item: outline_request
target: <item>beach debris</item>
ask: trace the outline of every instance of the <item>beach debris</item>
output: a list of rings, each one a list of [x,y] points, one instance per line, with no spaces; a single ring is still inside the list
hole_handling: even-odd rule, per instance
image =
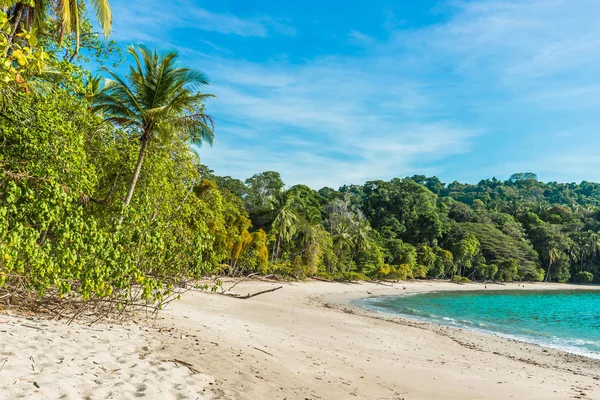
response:
[[[4,358],[2,361],[1,359],[2,365],[0,367],[0,372],[2,372],[2,370],[4,367],[4,366],[8,360],[8,357]]]
[[[173,363],[177,366],[181,366],[180,365],[187,367],[193,374],[200,374],[200,371],[194,368],[193,365],[187,362],[177,359],[168,360],[168,361]]]
[[[249,279],[254,276],[258,275],[258,273],[252,273],[241,279],[233,285],[228,289],[223,291],[222,293],[229,292],[236,286],[240,283],[245,281],[245,280]]]
[[[220,293],[223,295],[228,296],[239,299],[247,299],[263,294],[273,292],[275,291],[283,288],[283,286],[279,286],[277,287],[257,292],[252,294],[248,293],[247,295],[241,295],[233,293]]]
[[[254,346],[252,346],[253,348],[266,354],[273,357],[274,355],[264,350]]]

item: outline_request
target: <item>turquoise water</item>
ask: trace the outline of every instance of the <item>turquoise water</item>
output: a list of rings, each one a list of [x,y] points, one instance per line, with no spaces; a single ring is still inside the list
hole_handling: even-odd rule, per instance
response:
[[[388,296],[357,300],[357,304],[375,311],[399,315],[457,327],[466,328],[495,334],[600,359],[600,291],[533,291],[482,291],[438,292],[399,296]]]

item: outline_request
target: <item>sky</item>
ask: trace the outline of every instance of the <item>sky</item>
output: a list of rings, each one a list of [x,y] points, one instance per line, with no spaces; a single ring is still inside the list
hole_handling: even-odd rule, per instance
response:
[[[316,189],[417,174],[438,176],[444,182],[460,181],[474,183],[486,178],[506,179],[515,172],[535,172],[541,180],[565,182],[600,181],[600,1],[596,0],[419,0],[351,0],[341,1],[209,0],[111,0],[113,11],[113,38],[123,47],[137,42],[180,52],[181,64],[204,71],[212,82],[203,91],[217,95],[206,104],[206,110],[215,120],[216,144],[200,148],[200,159],[219,175],[228,175],[244,180],[255,173],[268,170],[279,171],[286,185],[304,183]]]

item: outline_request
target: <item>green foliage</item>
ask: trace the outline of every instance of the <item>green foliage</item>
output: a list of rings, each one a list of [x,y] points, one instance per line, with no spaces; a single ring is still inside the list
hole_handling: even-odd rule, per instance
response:
[[[364,198],[362,208],[372,227],[391,238],[399,238],[405,241],[431,244],[438,239],[447,231],[448,227],[440,217],[436,209],[436,196],[423,186],[410,179],[401,180],[396,178],[389,182],[379,181],[367,182],[364,186]]]
[[[107,68],[102,68],[112,79],[106,79],[103,87],[93,97],[93,111],[102,115],[106,121],[125,129],[140,141],[139,154],[124,202],[125,209],[130,205],[150,143],[159,142],[168,143],[174,139],[174,133],[197,145],[205,141],[210,143],[214,142],[213,121],[204,111],[204,102],[213,95],[200,93],[199,88],[209,83],[202,72],[178,66],[177,61],[179,54],[175,51],[170,51],[164,54],[141,45],[136,47],[131,45],[128,52],[135,62],[130,68],[126,80]]]
[[[23,30],[17,33],[14,28],[6,12],[0,10],[0,106],[11,105],[13,96],[19,93],[28,93],[32,84],[32,79],[37,76],[43,73],[46,67],[48,55],[43,49],[37,47],[37,39],[30,32]],[[17,34],[12,38],[13,33]]]
[[[30,295],[76,298],[80,300],[97,299],[120,308],[135,304],[156,303],[169,299],[178,282],[220,271],[224,262],[239,273],[268,271],[267,237],[264,231],[248,232],[250,222],[241,200],[226,190],[222,191],[212,182],[200,178],[195,156],[190,150],[188,126],[162,124],[148,148],[143,170],[140,174],[137,194],[125,211],[121,199],[128,193],[135,160],[139,153],[139,144],[131,140],[131,131],[123,131],[102,123],[102,118],[93,113],[85,93],[86,75],[76,66],[50,58],[53,65],[62,69],[64,79],[51,81],[51,97],[44,91],[14,92],[11,105],[0,116],[0,204],[0,289],[15,297],[26,291]]]
[[[413,269],[407,264],[402,264],[394,268],[391,268],[391,272],[386,276],[391,279],[396,279],[403,280],[414,279],[413,273]]]
[[[472,281],[466,277],[457,275],[453,275],[451,279],[451,282],[456,283],[469,283]]]
[[[575,275],[573,280],[574,282],[583,283],[589,283],[593,282],[594,276],[592,273],[585,271],[581,272],[580,272]]]
[[[456,229],[474,237],[479,242],[482,256],[490,262],[500,266],[509,261],[514,261],[518,269],[522,270],[522,275],[527,275],[531,270],[535,271],[537,262],[538,256],[534,249],[527,242],[516,239],[502,232],[493,225],[477,223],[464,223],[456,225]],[[511,275],[511,280],[517,275]],[[469,257],[474,253],[469,252]],[[473,248],[468,249],[473,251]]]
[[[86,2],[79,0],[57,0],[53,1],[43,0],[18,1],[13,0],[2,6],[8,11],[15,31],[24,30],[29,30],[41,33],[46,33],[59,43],[63,42],[65,35],[73,34],[77,51],[81,40],[82,23],[86,22],[84,13]],[[104,33],[106,39],[111,31],[112,21],[112,12],[108,1],[93,0],[88,2],[91,6]]]
[[[516,279],[518,275],[519,269],[519,264],[517,260],[513,259],[509,259],[504,261],[500,263],[496,276],[496,279],[502,281],[512,281]]]

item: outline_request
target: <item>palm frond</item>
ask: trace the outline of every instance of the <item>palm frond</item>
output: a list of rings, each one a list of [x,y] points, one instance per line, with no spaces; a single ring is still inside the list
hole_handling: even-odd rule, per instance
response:
[[[111,7],[108,0],[89,0],[90,3],[95,12],[97,19],[99,23],[102,28],[105,38],[109,38],[108,37],[112,29],[112,12]]]
[[[129,46],[128,51],[134,61],[125,80],[110,70],[102,69],[111,76],[102,89],[95,98],[93,109],[102,112],[106,120],[119,125],[136,126],[141,135],[154,136],[159,130],[169,133],[171,129],[163,129],[166,125],[185,135],[190,142],[199,145],[204,142],[214,143],[214,120],[204,112],[204,102],[214,95],[198,93],[197,88],[208,83],[208,79],[202,72],[185,68],[179,68],[177,62],[178,54],[175,50],[160,53],[145,46]]]
[[[61,43],[66,34],[70,31],[71,25],[71,18],[74,10],[71,9],[71,0],[58,0],[55,4],[55,8],[54,12],[57,16],[59,20],[60,24],[59,33],[59,40]]]

